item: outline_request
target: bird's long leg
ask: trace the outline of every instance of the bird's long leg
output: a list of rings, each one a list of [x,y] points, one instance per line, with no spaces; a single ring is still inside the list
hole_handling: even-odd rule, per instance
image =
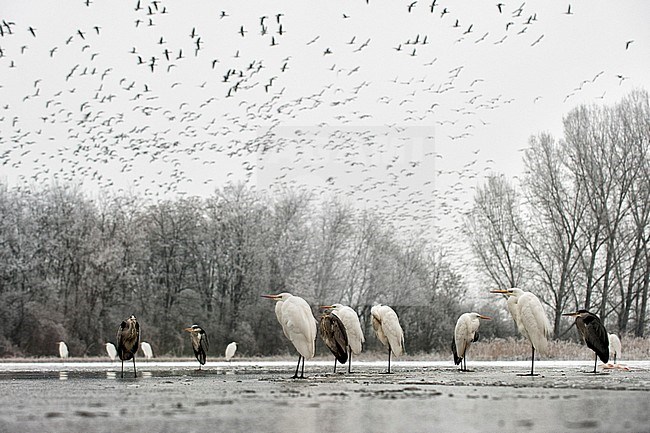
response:
[[[305,362],[305,358],[306,357],[302,356],[302,365],[301,374],[300,378],[303,379],[304,379],[304,370]]]
[[[123,360],[121,360],[121,378],[125,377],[123,375]]]
[[[300,365],[300,361],[302,357],[302,355],[299,355],[298,361],[295,373],[293,377],[291,378],[298,378],[298,372]]]
[[[388,354],[388,374],[392,373],[391,372],[390,368],[391,358],[391,349],[389,345]]]
[[[337,359],[335,358],[334,367],[334,371],[332,372],[336,373]]]
[[[617,362],[616,357],[617,356],[615,352],[614,357],[614,364],[618,363]]]
[[[134,377],[137,378],[136,364],[135,361],[135,356],[134,354],[133,359],[134,373]]]
[[[350,348],[348,348],[348,373],[352,372],[351,371],[351,366],[352,352]]]
[[[595,360],[593,373],[597,373],[597,363],[598,357],[596,353],[595,356]]]
[[[536,347],[532,346],[532,356],[531,367],[531,371],[530,375],[533,376],[534,376],[534,366],[535,352],[535,348]]]

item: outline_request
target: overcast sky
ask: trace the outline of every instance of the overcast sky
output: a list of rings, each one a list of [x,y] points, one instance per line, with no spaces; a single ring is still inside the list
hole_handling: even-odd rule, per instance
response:
[[[131,191],[153,200],[195,195],[206,196],[229,181],[241,180],[264,190],[306,185],[318,197],[341,196],[362,207],[377,208],[392,215],[397,226],[435,233],[434,226],[456,226],[463,211],[469,207],[473,188],[489,173],[522,174],[521,157],[529,136],[543,131],[562,136],[562,116],[579,104],[612,104],[634,88],[650,89],[650,1],[507,2],[463,1],[307,1],[303,2],[129,1],[90,0],[21,2],[1,0],[0,51],[0,179],[12,186],[59,182],[79,183],[92,194],[102,191]]]

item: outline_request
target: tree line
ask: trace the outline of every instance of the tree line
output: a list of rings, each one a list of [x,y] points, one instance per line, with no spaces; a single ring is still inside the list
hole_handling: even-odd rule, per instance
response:
[[[466,218],[465,227],[478,267],[487,283],[503,287],[521,287],[535,292],[547,306],[555,338],[564,336],[570,324],[560,314],[582,308],[598,313],[610,331],[642,337],[647,333],[648,290],[650,283],[650,109],[648,92],[637,89],[612,106],[581,105],[564,116],[564,137],[557,139],[546,132],[532,137],[524,155],[525,173],[518,184],[502,175],[493,175],[477,189],[472,210]]]
[[[337,200],[317,202],[305,191],[290,191],[274,196],[241,185],[228,185],[207,198],[188,198],[145,204],[136,197],[118,196],[87,197],[78,187],[63,185],[25,189],[0,185],[0,356],[35,356],[56,354],[56,341],[65,340],[73,356],[102,355],[104,343],[114,340],[117,327],[128,316],[135,313],[141,325],[143,339],[150,342],[158,355],[190,355],[189,339],[182,329],[196,322],[206,330],[216,354],[231,341],[237,341],[242,352],[249,355],[268,355],[290,351],[276,321],[273,304],[259,295],[288,291],[307,299],[318,318],[318,306],[341,302],[358,310],[368,336],[370,331],[369,308],[377,302],[390,304],[398,311],[412,341],[410,351],[429,351],[447,344],[465,298],[461,277],[453,271],[445,255],[423,239],[401,237],[387,220],[370,211],[362,211]],[[378,343],[368,337],[368,348]]]
[[[93,198],[72,184],[14,188],[0,182],[0,357],[55,355],[57,341],[66,341],[73,356],[103,355],[103,343],[113,341],[120,322],[133,313],[139,318],[144,340],[151,342],[157,355],[188,356],[192,351],[182,329],[196,322],[208,332],[215,355],[231,341],[237,341],[241,352],[250,356],[286,353],[291,350],[276,321],[272,303],[259,295],[287,291],[306,298],[318,318],[318,306],[337,302],[352,306],[360,315],[369,351],[381,347],[371,335],[369,308],[378,301],[395,307],[406,334],[407,352],[448,351],[455,323],[461,313],[472,310],[497,317],[480,328],[483,337],[513,335],[511,320],[496,298],[476,301],[460,268],[478,274],[486,287],[519,287],[534,292],[545,304],[557,339],[566,337],[571,323],[560,314],[583,307],[601,315],[610,331],[645,336],[650,268],[650,167],[648,157],[650,142],[650,113],[647,91],[635,91],[613,106],[579,106],[564,117],[564,138],[541,134],[532,137],[524,156],[526,171],[519,183],[495,173],[476,189],[472,208],[465,217],[464,233],[473,253],[473,266],[459,267],[436,241],[402,234],[387,218],[336,199],[315,199],[308,191],[297,189],[274,194],[230,183],[206,198],[185,198],[149,203],[135,196],[103,194]]]

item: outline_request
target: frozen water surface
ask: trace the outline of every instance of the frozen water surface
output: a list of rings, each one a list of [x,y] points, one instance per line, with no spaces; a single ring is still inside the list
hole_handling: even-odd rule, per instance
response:
[[[538,361],[535,366],[538,377],[519,376],[529,370],[530,362],[467,362],[471,372],[461,373],[449,362],[396,361],[392,364],[393,374],[384,374],[386,362],[354,362],[352,374],[347,374],[347,366],[340,366],[333,375],[333,361],[307,361],[305,380],[290,379],[295,367],[294,361],[209,362],[198,372],[196,362],[138,362],[138,378],[133,378],[132,363],[125,363],[125,379],[120,378],[120,363],[112,362],[0,363],[0,432],[207,432],[214,431],[245,432],[262,431],[266,432],[355,431],[390,432],[460,431],[464,432],[579,431],[647,431],[650,420],[650,361],[623,362],[628,369],[599,369],[599,374],[587,373],[594,366],[590,362]]]

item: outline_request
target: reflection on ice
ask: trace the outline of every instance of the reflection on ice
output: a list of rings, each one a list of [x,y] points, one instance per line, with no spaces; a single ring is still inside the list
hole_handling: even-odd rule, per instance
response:
[[[100,377],[104,376],[109,379],[115,379],[118,370],[113,362],[68,362],[64,364],[57,362],[0,362],[0,375],[14,372],[31,373],[36,377],[52,377],[51,373],[58,374],[59,379],[64,380],[68,377],[81,375],[86,376]],[[207,362],[204,367],[206,374],[236,374],[241,370],[258,371],[280,369],[293,366],[293,360],[277,361],[257,360],[253,361],[223,361]],[[157,361],[146,362],[146,371],[138,372],[138,377],[147,378],[154,376],[162,376],[195,373],[196,363],[192,361]],[[448,361],[396,361],[391,364],[396,368],[407,369],[455,369],[452,359]],[[474,370],[489,368],[519,368],[524,369],[529,367],[529,361],[473,361]],[[585,360],[569,361],[542,361],[536,361],[536,366],[549,369],[583,367],[590,362]],[[628,361],[619,366],[618,369],[628,368],[632,370],[650,370],[650,361]],[[372,370],[385,368],[385,361],[356,361],[355,364],[361,369],[368,369]],[[305,367],[321,368],[331,366],[331,360],[327,359],[308,360]],[[599,365],[599,368],[611,369],[611,366]]]

